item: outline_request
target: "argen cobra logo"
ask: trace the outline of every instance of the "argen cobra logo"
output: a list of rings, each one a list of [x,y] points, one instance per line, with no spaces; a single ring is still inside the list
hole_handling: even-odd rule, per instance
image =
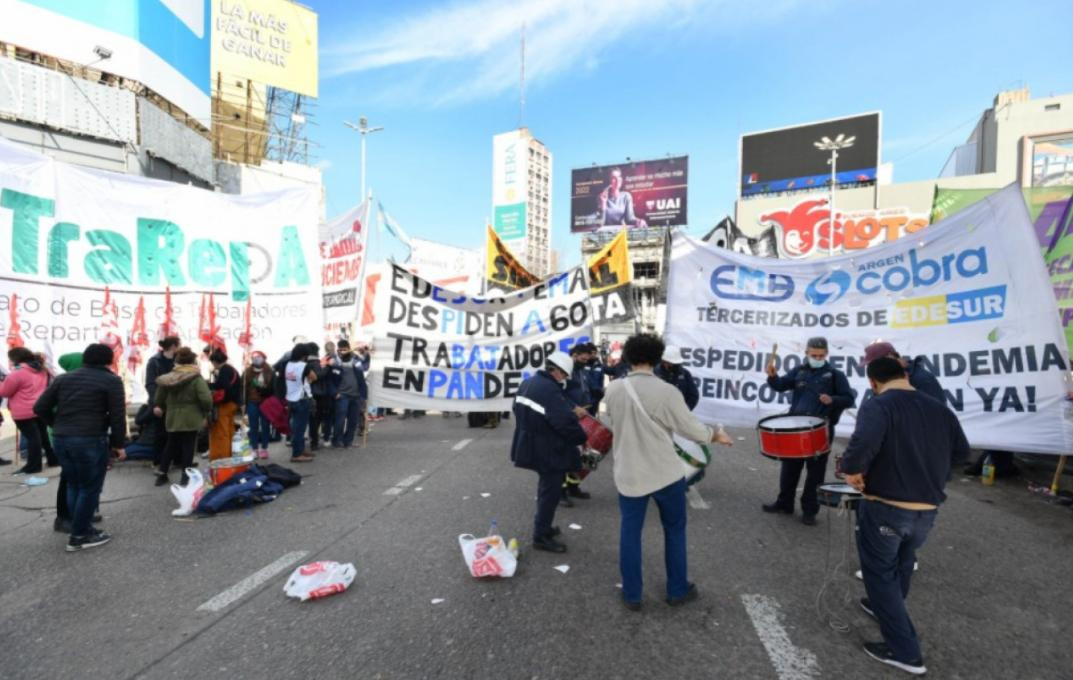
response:
[[[819,306],[836,302],[852,289],[864,295],[872,295],[884,292],[899,292],[909,288],[926,288],[941,282],[949,282],[957,278],[967,279],[987,274],[988,268],[986,247],[982,247],[946,254],[937,259],[920,258],[916,249],[911,249],[907,255],[898,255],[862,265],[855,274],[842,270],[833,270],[825,273],[812,280],[806,288],[804,296],[807,302]]]

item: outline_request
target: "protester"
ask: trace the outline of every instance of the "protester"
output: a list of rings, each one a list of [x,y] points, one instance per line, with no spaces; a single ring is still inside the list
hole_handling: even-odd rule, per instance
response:
[[[166,336],[158,342],[160,350],[146,363],[145,384],[148,395],[147,404],[154,405],[158,378],[172,371],[174,367],[174,356],[181,344],[180,338],[176,336]],[[154,436],[153,443],[154,451],[153,462],[155,466],[160,467],[166,445],[167,431],[166,425],[158,420],[154,425]]]
[[[198,433],[213,408],[213,397],[209,386],[198,371],[196,354],[190,348],[182,347],[175,354],[174,370],[158,378],[153,413],[159,418],[163,418],[168,435],[166,449],[156,473],[156,486],[162,486],[168,483],[168,473],[171,465],[177,465],[182,472],[180,484],[186,485],[187,481],[186,469],[192,465]]]
[[[248,422],[250,448],[259,459],[267,459],[271,424],[261,411],[261,401],[273,396],[275,378],[272,368],[268,366],[266,355],[260,351],[252,351],[251,356],[251,365],[244,371],[242,383],[244,400]]]
[[[235,431],[235,418],[242,396],[242,384],[238,371],[228,363],[228,357],[223,349],[217,347],[208,352],[209,359],[213,366],[212,381],[209,385],[215,410],[215,417],[211,425],[209,436],[210,441],[209,452],[210,460],[232,457],[232,442]]]
[[[101,344],[91,344],[83,352],[83,366],[77,370],[58,376],[40,396],[33,408],[34,414],[53,428],[55,451],[66,479],[68,508],[71,514],[72,527],[66,550],[72,552],[102,545],[110,540],[110,535],[92,527],[109,461],[109,443],[119,460],[125,459],[126,420],[124,386],[121,379],[109,370],[114,356],[111,348]]]
[[[941,403],[946,403],[945,394],[936,377],[923,365],[921,357],[910,359],[900,356],[891,343],[885,342],[876,342],[866,347],[862,364],[865,368],[873,360],[883,357],[895,358],[902,365],[906,372],[911,386],[927,395],[936,399]]]
[[[661,362],[654,369],[654,374],[665,382],[676,387],[682,395],[690,411],[694,410],[699,402],[699,392],[696,384],[690,372],[684,367],[680,348],[670,345],[665,348]]]
[[[566,545],[556,538],[561,532],[552,524],[566,473],[581,468],[579,447],[588,438],[577,420],[587,412],[579,406],[572,405],[564,394],[564,386],[573,369],[573,361],[564,352],[554,352],[548,357],[545,368],[523,382],[515,398],[513,409],[516,421],[511,450],[511,459],[515,466],[537,472],[539,476],[533,540],[534,549],[560,553],[567,551]]]
[[[776,371],[773,356],[767,367],[767,385],[778,392],[793,390],[789,414],[824,417],[828,424],[829,441],[833,442],[835,426],[844,410],[854,406],[855,398],[844,373],[828,364],[828,344],[825,337],[813,337],[807,341],[806,362],[780,377]],[[792,514],[794,510],[794,497],[803,467],[808,469],[801,499],[802,523],[810,526],[815,524],[819,506],[816,489],[823,483],[830,451],[806,460],[781,460],[780,491],[776,502],[761,506],[764,512]]]
[[[312,398],[311,381],[316,380],[316,371],[311,368],[308,360],[310,355],[309,347],[304,343],[298,343],[292,350],[284,370],[285,394],[290,414],[291,444],[292,450],[291,461],[296,463],[313,461],[314,457],[310,452],[305,450],[305,435],[309,422]]]
[[[591,392],[589,382],[584,370],[584,366],[590,358],[587,343],[578,343],[570,348],[569,355],[573,363],[573,369],[567,384],[568,395],[575,404],[582,407],[591,414],[596,413],[593,409],[594,398]]]
[[[72,520],[70,509],[67,504],[67,474],[61,469],[56,498],[57,516],[54,521],[53,530],[71,534]],[[66,373],[72,372],[82,367],[82,352],[70,352],[60,356],[57,362],[60,368]],[[95,512],[92,522],[96,523],[101,521],[101,516]]]
[[[918,637],[905,607],[918,548],[924,544],[937,516],[938,506],[946,499],[944,488],[953,464],[969,455],[969,445],[955,414],[934,399],[912,388],[901,362],[891,357],[881,357],[868,363],[867,376],[875,396],[864,403],[858,411],[855,428],[842,462],[847,482],[864,495],[857,508],[857,542],[867,598],[861,600],[861,607],[879,621],[883,642],[864,642],[864,651],[873,658],[913,674],[926,673]]]
[[[58,464],[45,423],[34,412],[34,404],[46,389],[51,379],[41,360],[30,350],[24,347],[17,347],[8,350],[8,358],[14,370],[0,383],[0,398],[7,398],[9,410],[19,432],[27,444],[27,458],[25,464],[12,474],[39,474],[43,470],[42,450],[50,467]]]
[[[656,377],[652,372],[664,353],[664,344],[657,335],[640,334],[629,337],[624,348],[624,354],[631,367],[628,377],[613,382],[608,386],[606,398],[608,424],[614,435],[612,447],[615,485],[618,491],[621,520],[620,539],[620,565],[623,603],[631,610],[640,609],[642,601],[642,530],[649,499],[654,500],[659,510],[664,533],[665,561],[667,575],[666,602],[674,607],[698,598],[697,586],[688,581],[686,530],[686,481],[671,439],[672,432],[701,443],[716,442],[730,447],[732,440],[721,427],[714,430],[703,424],[691,413],[678,389]]]
[[[331,379],[330,364],[335,360],[333,343],[326,343],[325,352],[323,359],[318,359],[319,347],[314,343],[308,343],[310,369],[316,372],[317,378],[312,384],[311,388],[313,399],[311,407],[309,430],[311,444],[310,451],[318,451],[322,436],[326,443],[332,441],[332,432],[335,416],[335,385]]]
[[[353,443],[356,434],[361,434],[364,427],[364,414],[368,393],[363,362],[351,352],[349,341],[343,339],[338,342],[338,356],[331,368],[335,395],[332,446],[349,448]]]

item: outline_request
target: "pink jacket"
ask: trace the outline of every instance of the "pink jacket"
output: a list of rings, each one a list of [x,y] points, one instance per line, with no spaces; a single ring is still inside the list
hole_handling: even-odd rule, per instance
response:
[[[48,373],[44,370],[37,370],[26,365],[22,365],[15,371],[9,374],[0,384],[0,398],[8,398],[8,407],[14,420],[20,420],[31,419],[36,417],[33,411],[33,407],[38,398],[46,389],[48,382]]]

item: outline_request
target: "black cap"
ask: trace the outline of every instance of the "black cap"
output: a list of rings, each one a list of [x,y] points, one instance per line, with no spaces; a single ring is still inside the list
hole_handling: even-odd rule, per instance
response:
[[[336,344],[336,350],[346,349],[350,349],[350,344],[348,340],[344,339],[340,339]]]
[[[821,336],[811,337],[807,342],[807,349],[817,349],[828,350],[828,342],[826,338]]]

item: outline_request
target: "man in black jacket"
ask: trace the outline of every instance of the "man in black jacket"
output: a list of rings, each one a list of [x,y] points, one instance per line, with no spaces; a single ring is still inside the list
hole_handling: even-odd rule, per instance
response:
[[[944,490],[953,464],[969,454],[968,442],[954,412],[912,386],[901,363],[893,357],[883,357],[870,362],[866,373],[876,396],[865,402],[858,411],[855,429],[841,463],[847,482],[864,495],[857,508],[857,542],[867,598],[861,600],[861,607],[879,622],[883,641],[864,643],[865,652],[879,661],[916,675],[926,673],[918,637],[905,607],[917,550],[923,545],[936,519],[938,507],[946,498]]]
[[[539,477],[533,542],[535,549],[561,553],[566,551],[566,546],[555,538],[560,532],[552,524],[566,473],[581,468],[579,446],[585,443],[587,436],[577,420],[586,413],[584,409],[570,403],[564,393],[564,386],[573,369],[573,361],[564,352],[554,352],[548,358],[544,369],[521,384],[513,406],[516,425],[511,448],[511,459],[516,467],[537,471]]]
[[[34,413],[53,428],[54,448],[67,481],[67,501],[72,517],[72,532],[65,550],[72,552],[101,545],[111,540],[109,535],[92,527],[91,521],[98,504],[108,463],[110,446],[120,461],[126,457],[123,448],[127,433],[124,390],[122,380],[108,369],[113,360],[113,351],[104,344],[91,344],[84,350],[82,367],[72,372],[57,376],[34,405]]]
[[[171,372],[175,368],[174,356],[181,344],[180,338],[176,336],[168,336],[157,342],[161,350],[148,360],[146,366],[145,385],[148,395],[147,403],[151,406],[155,403],[155,395],[157,387],[157,378]],[[160,467],[167,440],[167,434],[163,419],[154,416],[150,407],[149,415],[145,427],[152,429],[153,463],[155,469]]]
[[[829,442],[833,442],[835,427],[845,409],[854,407],[855,398],[844,373],[828,363],[828,343],[824,337],[812,337],[807,342],[805,363],[780,376],[776,372],[774,355],[767,367],[767,385],[777,392],[792,390],[790,414],[816,416],[826,418],[829,428]],[[781,460],[780,491],[776,502],[761,506],[765,512],[793,514],[796,489],[803,468],[807,468],[805,483],[801,498],[802,524],[814,526],[819,508],[817,489],[823,483],[829,455],[829,451],[808,459]]]

